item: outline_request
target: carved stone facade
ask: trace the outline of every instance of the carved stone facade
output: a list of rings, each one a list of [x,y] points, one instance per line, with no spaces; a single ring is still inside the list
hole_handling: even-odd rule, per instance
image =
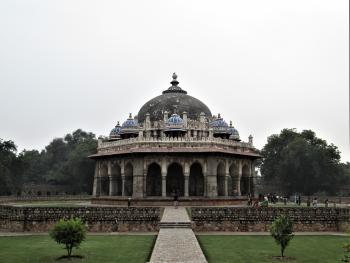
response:
[[[141,109],[138,115],[133,118],[131,114],[121,127],[119,123],[111,132],[108,140],[99,140],[96,154],[89,157],[96,159],[93,193],[94,197],[105,196],[132,196],[137,198],[154,197],[164,198],[176,194],[186,197],[234,197],[243,195],[254,194],[255,178],[255,160],[260,157],[257,150],[253,146],[253,137],[249,136],[249,142],[242,142],[236,129],[232,125],[232,121],[229,126],[220,115],[213,117],[207,106],[198,100],[190,96],[178,86],[177,76],[173,74],[172,86],[161,95],[146,103]],[[176,111],[183,110],[181,118]],[[140,124],[137,120],[144,120]]]

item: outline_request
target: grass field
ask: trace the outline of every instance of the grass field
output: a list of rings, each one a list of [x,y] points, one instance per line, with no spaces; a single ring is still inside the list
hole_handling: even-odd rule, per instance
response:
[[[73,251],[73,255],[80,255],[84,258],[75,258],[72,260],[63,259],[57,260],[60,256],[65,255],[66,251],[59,245],[47,236],[31,236],[9,237],[0,237],[0,263],[54,263],[66,262],[75,263],[77,262],[82,263],[109,263],[111,262],[142,263],[148,260],[155,241],[156,236],[131,236],[127,235],[125,236],[88,236],[79,249]]]
[[[280,251],[278,246],[270,236],[204,236],[197,236],[207,260],[211,263],[251,263],[280,262],[282,261],[273,257],[279,255]],[[304,263],[334,263],[339,262],[343,255],[342,245],[347,241],[349,241],[347,237],[333,236],[295,236],[285,251],[285,256],[290,257],[290,259],[281,262]]]

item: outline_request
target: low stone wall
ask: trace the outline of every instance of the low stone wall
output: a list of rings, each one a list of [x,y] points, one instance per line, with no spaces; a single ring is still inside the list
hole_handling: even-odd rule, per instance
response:
[[[179,206],[185,206],[189,207],[194,206],[223,206],[242,205],[246,205],[248,200],[246,197],[215,197],[217,198],[179,197]],[[132,198],[131,202],[133,206],[172,206],[174,201],[173,202],[173,197],[147,197],[143,198]],[[91,203],[95,205],[104,205],[123,206],[127,206],[127,197],[111,196],[99,196],[91,199]]]
[[[191,208],[192,228],[193,226],[194,231],[235,231],[250,232],[269,231],[270,224],[279,214],[286,214],[291,217],[294,223],[294,231],[344,231],[350,228],[350,208],[306,208],[302,207],[294,208],[274,208],[270,207],[266,208],[252,208],[248,207],[244,208],[233,207],[229,208],[210,208]]]
[[[151,207],[129,207],[71,207],[67,208],[61,207],[19,207],[0,205],[0,231],[19,232],[25,231],[32,232],[44,232],[50,230],[58,220],[63,218],[80,217],[85,223],[88,231],[95,232],[111,232],[140,231],[144,232],[151,231],[158,231],[161,212],[161,208]]]

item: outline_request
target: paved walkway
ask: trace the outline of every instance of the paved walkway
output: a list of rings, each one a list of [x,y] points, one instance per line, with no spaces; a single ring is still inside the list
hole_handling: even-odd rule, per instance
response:
[[[152,253],[150,263],[207,263],[205,257],[191,228],[161,228],[158,235],[155,246]],[[166,207],[160,223],[188,223],[190,220],[184,207],[180,207],[176,209],[171,207]]]

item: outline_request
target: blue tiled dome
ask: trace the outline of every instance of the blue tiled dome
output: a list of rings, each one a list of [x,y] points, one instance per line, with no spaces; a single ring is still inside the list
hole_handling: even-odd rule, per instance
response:
[[[121,131],[121,127],[119,123],[119,121],[116,126],[112,129],[109,136],[111,137],[109,138],[115,138],[120,136]]]
[[[183,125],[183,119],[177,114],[172,114],[172,116],[167,120],[167,124],[170,125]]]
[[[230,126],[228,130],[228,131],[230,135],[230,139],[239,140],[240,140],[240,138],[238,130],[232,126],[232,122],[230,120]]]
[[[123,122],[122,127],[123,129],[128,128],[134,128],[138,127],[138,123],[136,119],[135,121],[134,117],[133,119],[130,113],[128,120],[127,118],[127,120]]]
[[[219,113],[218,117],[219,118],[217,118],[213,121],[210,123],[210,126],[213,128],[228,128],[228,124],[223,120],[223,117],[222,119]]]

